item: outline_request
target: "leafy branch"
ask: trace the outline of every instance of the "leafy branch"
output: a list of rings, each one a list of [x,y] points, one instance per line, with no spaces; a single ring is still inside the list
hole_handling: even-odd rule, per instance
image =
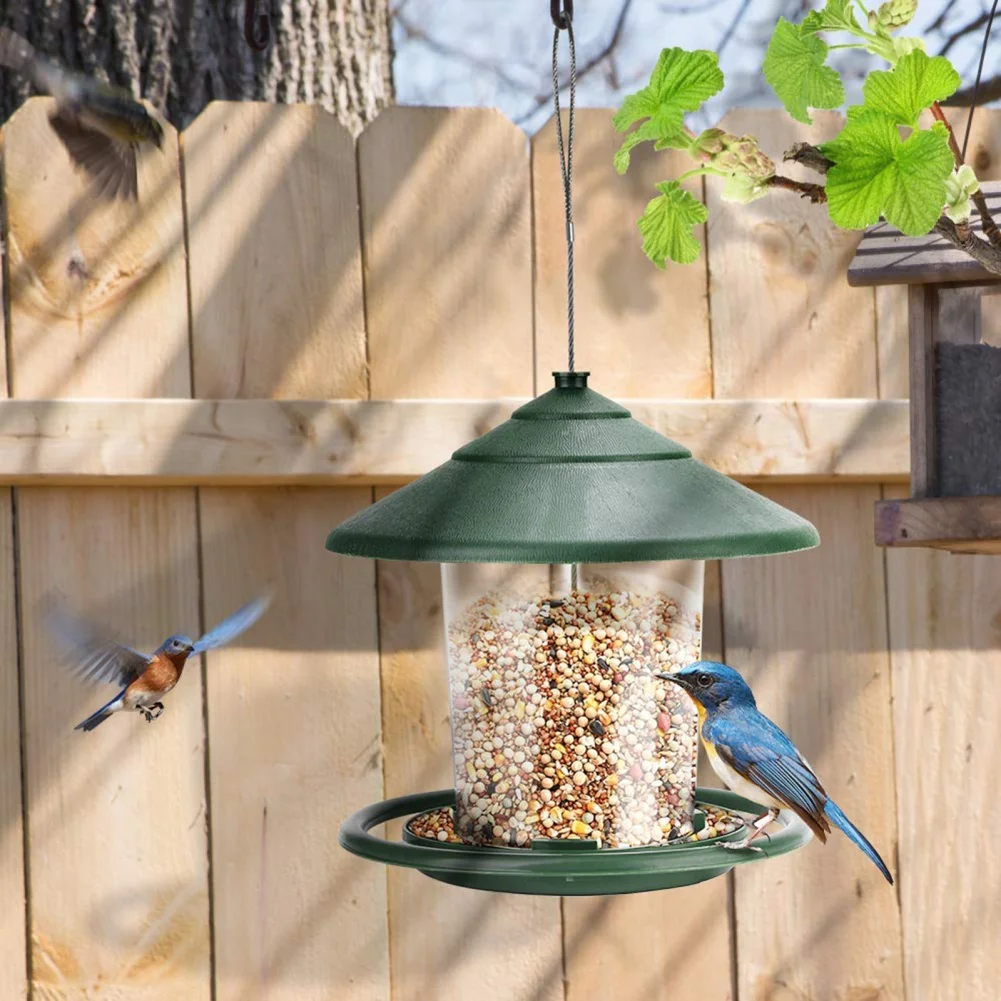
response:
[[[700,251],[693,229],[707,220],[706,207],[680,186],[693,175],[720,178],[724,200],[748,203],[777,190],[790,191],[826,207],[832,222],[845,229],[864,229],[883,218],[910,236],[936,231],[1001,275],[1001,237],[971,166],[966,165],[941,104],[958,90],[961,78],[945,56],[929,56],[921,40],[897,34],[914,19],[919,0],[888,0],[872,10],[861,0],[828,0],[822,9],[811,11],[799,25],[780,17],[764,58],[763,75],[792,118],[809,124],[811,109],[839,109],[845,102],[844,88],[836,70],[826,64],[833,49],[858,48],[883,61],[888,68],[871,70],[863,84],[863,103],[848,108],[841,132],[818,146],[800,144],[784,156],[821,174],[824,183],[809,183],[781,175],[754,135],[735,136],[718,127],[695,134],[683,119],[724,88],[724,79],[713,52],[664,49],[646,87],[627,97],[613,119],[614,128],[626,134],[614,161],[619,172],[626,172],[635,146],[651,141],[656,149],[676,149],[688,154],[695,166],[674,180],[662,182],[639,222],[645,253],[661,268],[670,260],[689,264]],[[974,205],[982,220],[985,240],[972,233],[969,221]],[[927,127],[922,123],[928,113],[933,120]]]

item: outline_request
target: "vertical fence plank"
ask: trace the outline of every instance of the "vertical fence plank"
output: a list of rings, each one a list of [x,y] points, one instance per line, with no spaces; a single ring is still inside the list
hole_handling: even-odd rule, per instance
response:
[[[707,180],[709,217],[710,307],[713,319],[713,367],[716,395],[733,397],[742,394],[764,397],[803,396],[876,395],[876,357],[873,344],[872,291],[849,288],[844,276],[860,236],[830,226],[823,206],[814,206],[790,192],[777,192],[748,206],[722,201],[720,184]],[[757,135],[764,151],[780,162],[783,151],[797,141],[818,142],[837,133],[841,118],[830,112],[816,112],[812,128],[801,126],[768,110],[730,112],[721,125],[732,133]],[[808,181],[816,176],[794,164],[782,164],[782,172]],[[798,382],[807,377],[809,390]]]
[[[905,979],[908,997],[950,1001],[993,996],[1001,971],[1001,960],[996,945],[1001,935],[1001,914],[990,891],[1001,879],[1001,869],[988,832],[1001,823],[1001,809],[994,791],[994,777],[1001,747],[993,711],[1001,699],[998,645],[1001,599],[1001,564],[991,558],[913,550],[886,550],[898,809],[901,819],[899,858]],[[906,306],[888,317],[880,313],[881,394],[885,397],[908,395]],[[1001,178],[1001,112],[980,107],[975,114],[967,158],[983,181]],[[939,841],[923,833],[941,827],[943,817],[977,818],[967,827],[964,851],[943,851]],[[876,290],[884,303],[906,303],[906,288],[892,287]],[[947,109],[955,128],[965,129],[966,109]],[[906,496],[906,492],[896,486],[884,488],[889,496]],[[985,298],[984,310],[994,309],[996,298]]]
[[[32,991],[39,997],[84,997],[97,990],[125,999],[209,999],[210,986],[201,681],[197,669],[186,673],[158,723],[149,726],[137,716],[115,717],[91,735],[72,731],[73,725],[112,694],[73,682],[56,664],[40,620],[39,599],[50,590],[61,591],[77,608],[95,614],[147,650],[171,631],[196,629],[198,618],[195,506],[191,489],[36,489],[17,492],[24,663],[25,763],[28,805]],[[189,395],[189,369],[182,216],[176,136],[169,130],[163,151],[143,158],[139,178],[140,206],[95,203],[47,125],[48,100],[34,99],[5,125],[6,188],[11,284],[11,381],[16,397]]]
[[[810,553],[723,562],[724,620],[727,659],[748,676],[762,709],[787,730],[818,771],[828,790],[893,864],[896,826],[883,561],[872,543],[872,507],[879,490],[870,487],[770,488],[767,495],[815,521],[825,542]],[[858,237],[834,230],[821,209],[783,192],[746,207],[725,203],[710,183],[709,249],[715,392],[718,397],[788,396],[792,385],[799,396],[875,396],[878,387],[872,294],[866,289],[849,289],[843,275]],[[742,1001],[763,997],[833,1001],[849,996],[903,997],[900,926],[896,895],[857,850],[836,833],[824,847],[816,843],[789,857],[739,869],[735,875],[739,995]],[[723,120],[729,132],[757,134],[765,151],[777,157],[797,140],[816,141],[837,129],[837,116],[817,113],[813,129],[802,128],[773,112],[740,112]]]
[[[15,609],[15,568],[11,490],[0,491],[0,622],[0,737],[0,854],[0,1001],[19,1001],[27,995],[25,881],[23,842],[19,688],[18,683],[18,651]]]
[[[359,147],[366,282],[365,287],[372,399],[412,397],[490,398],[531,392],[532,358],[530,211],[527,142],[523,133],[496,111],[471,108],[444,109],[399,107],[386,109],[364,134]]]
[[[656,182],[681,173],[688,158],[679,153],[655,152],[649,143],[635,149],[627,175],[617,175],[612,159],[622,137],[612,128],[610,110],[584,108],[576,112],[574,152],[575,281],[577,368],[592,371],[592,384],[607,396],[681,398],[710,396],[712,391],[704,264],[660,271],[646,259],[636,222],[655,193]],[[554,117],[533,138],[533,189],[536,278],[537,382],[540,391],[551,385],[551,372],[567,368],[566,250],[563,195]],[[702,197],[700,178],[684,184],[697,197]]]
[[[879,495],[877,488],[836,488],[825,491],[802,487],[770,488],[767,495],[815,522],[825,543],[811,552],[724,564],[727,659],[745,673],[763,710],[787,731],[818,772],[828,791],[894,868],[896,834],[882,557],[871,541],[872,506]],[[857,994],[888,999],[902,999],[899,919],[896,896],[868,860],[837,831],[824,846],[814,842],[792,856],[740,868],[735,875],[740,998],[803,996],[830,1001]]]
[[[1001,629],[1001,563],[990,557],[945,554],[927,550],[891,551],[887,553],[899,810],[908,821],[900,826],[900,887],[908,997],[948,1001],[994,997],[1001,970],[998,948],[1001,920],[995,890],[1001,879],[1001,864],[991,833],[1001,821],[995,782],[1001,744],[995,713],[1001,700],[1001,654],[997,638]],[[963,831],[962,841],[946,842],[926,834],[940,829],[954,817]]]
[[[556,898],[484,893],[442,885],[412,870],[392,869],[389,874],[393,1001],[415,1001],[428,997],[472,997],[477,990],[515,1001],[562,1001],[561,912]],[[378,574],[386,753],[387,796],[452,787],[447,674],[445,667],[439,565],[380,562]],[[388,833],[399,838],[398,823]]]
[[[21,720],[18,672],[20,668],[17,637],[15,592],[16,586],[13,528],[12,489],[3,487],[0,491],[0,763],[0,914],[0,1001],[19,1001],[27,996],[25,872],[24,867],[22,777],[20,736]],[[4,332],[2,358],[0,362],[0,399],[8,396],[6,349],[7,328],[1,315],[0,324]],[[0,305],[6,301],[6,287],[0,274]]]
[[[215,102],[183,134],[191,257],[194,368],[197,395],[224,398],[365,398],[367,391],[357,195],[353,143],[320,109],[260,103]]]
[[[623,398],[711,396],[711,365],[705,267],[657,269],[643,256],[636,220],[654,193],[654,181],[670,174],[676,157],[639,148],[626,178],[616,174],[612,158],[620,139],[611,127],[607,110],[578,112],[574,158],[575,276],[577,368],[591,371],[590,385],[599,392]],[[566,899],[564,905],[568,1001],[583,1001],[593,993],[595,984],[613,984],[622,997],[652,999],[699,994],[721,1001],[731,996],[730,939],[727,880],[669,893]],[[554,118],[533,139],[534,236],[536,257],[536,323],[539,390],[547,389],[551,371],[566,367],[566,256],[562,190]],[[705,614],[711,623],[719,620],[718,567],[708,567]],[[718,631],[709,630],[708,647],[718,643]]]
[[[530,394],[532,385],[532,312],[529,162],[524,134],[498,114],[486,110],[393,108],[383,112],[359,139],[359,153],[372,397],[462,396],[471,399]],[[562,997],[561,923],[558,900],[478,893],[436,883],[415,872],[393,869],[389,874],[393,1001],[481,995],[531,1001],[556,1001]],[[451,785],[451,761],[438,566],[379,563],[379,581],[387,792],[390,796]]]
[[[206,624],[213,624],[266,585],[275,587],[276,602],[246,643],[208,654],[207,678],[217,994],[219,1001],[337,999],[376,1001],[389,998],[385,872],[338,849],[336,831],[347,814],[382,795],[375,573],[373,562],[333,556],[322,547],[328,529],[371,501],[369,489],[205,489],[200,493]],[[350,135],[320,108],[217,103],[209,106],[184,134],[196,393],[201,397],[359,397],[367,392],[354,143]]]

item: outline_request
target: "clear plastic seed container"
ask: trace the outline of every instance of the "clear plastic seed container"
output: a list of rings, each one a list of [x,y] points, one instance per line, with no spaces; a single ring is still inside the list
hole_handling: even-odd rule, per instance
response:
[[[456,797],[456,832],[468,844],[526,847],[539,838],[592,839],[609,848],[661,845],[691,833],[697,750],[697,714],[684,692],[654,674],[676,670],[700,658],[704,564],[700,561],[563,566],[491,564],[444,564],[442,568]]]

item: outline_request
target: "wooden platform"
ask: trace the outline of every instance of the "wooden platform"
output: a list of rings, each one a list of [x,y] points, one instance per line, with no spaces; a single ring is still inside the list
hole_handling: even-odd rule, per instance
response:
[[[847,270],[848,283],[852,286],[867,286],[932,283],[942,281],[997,282],[999,277],[987,271],[976,261],[935,232],[917,237],[906,236],[885,221],[867,229]],[[1001,217],[1001,182],[987,182],[982,185],[988,207],[995,218]],[[982,235],[982,222],[975,211],[971,219],[971,228],[976,235]]]
[[[933,498],[878,501],[875,507],[875,540],[877,545],[896,547],[928,547],[957,553],[1001,555],[1001,496],[984,496],[965,498]]]

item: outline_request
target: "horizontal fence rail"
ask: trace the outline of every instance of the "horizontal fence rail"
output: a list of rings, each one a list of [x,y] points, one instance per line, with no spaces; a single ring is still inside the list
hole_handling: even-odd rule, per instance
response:
[[[524,400],[471,401],[447,400],[345,401],[274,400],[14,400],[0,401],[0,483],[19,485],[400,485],[419,477],[445,460],[459,447],[505,420]],[[622,401],[636,418],[688,447],[695,457],[744,482],[903,482],[908,476],[908,402],[836,399],[797,401],[738,400]]]

